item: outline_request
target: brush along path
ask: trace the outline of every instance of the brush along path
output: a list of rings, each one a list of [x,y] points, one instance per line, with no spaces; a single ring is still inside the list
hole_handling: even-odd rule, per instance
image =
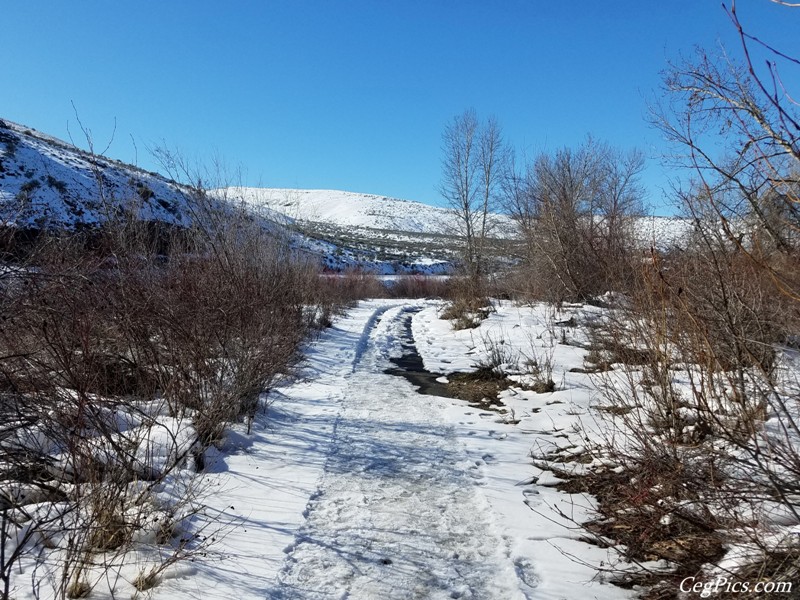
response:
[[[493,526],[491,509],[480,490],[481,477],[443,416],[447,401],[420,395],[404,379],[383,373],[389,356],[398,354],[406,308],[375,306],[357,346],[351,372],[345,376],[341,408],[323,475],[306,508],[306,519],[287,551],[286,562],[269,597],[285,599],[372,598],[459,598],[502,599],[525,598],[519,587],[529,587],[518,578],[518,566],[509,558],[506,544]]]

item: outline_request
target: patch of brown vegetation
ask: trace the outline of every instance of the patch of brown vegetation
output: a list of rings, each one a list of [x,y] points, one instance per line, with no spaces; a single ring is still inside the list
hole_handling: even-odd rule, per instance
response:
[[[441,315],[442,319],[451,321],[454,330],[472,329],[477,328],[483,320],[487,318],[493,309],[490,302],[486,298],[466,297],[460,297],[453,300],[444,310]]]
[[[668,578],[673,590],[683,578],[700,572],[704,564],[715,564],[725,553],[724,539],[719,533],[725,526],[712,516],[693,495],[690,475],[679,465],[671,465],[662,460],[653,462],[651,471],[629,471],[595,470],[584,476],[567,477],[557,488],[569,493],[584,492],[597,497],[599,517],[585,524],[586,529],[605,542],[611,540],[616,547],[624,550],[625,557],[632,561],[649,561],[666,560],[676,568],[670,575],[661,574],[661,579]],[[657,582],[651,580],[653,573],[642,572],[631,584],[650,586]],[[656,589],[652,589],[653,594],[661,593]]]
[[[505,406],[498,398],[498,394],[512,386],[517,384],[509,379],[505,375],[499,374],[489,368],[480,368],[473,372],[455,372],[447,375],[448,382],[447,386],[453,397],[461,399],[486,409],[490,409]]]

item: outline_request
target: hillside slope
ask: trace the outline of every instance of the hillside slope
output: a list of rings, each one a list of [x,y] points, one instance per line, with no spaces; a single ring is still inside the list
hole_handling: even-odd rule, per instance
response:
[[[189,226],[199,215],[191,189],[156,173],[85,151],[69,143],[7,120],[0,120],[0,225],[26,230],[76,230],[95,227],[124,213],[145,221],[153,221],[175,226]],[[379,243],[372,229],[361,242],[346,239],[334,232],[309,232],[290,226],[289,241],[299,251],[316,258],[322,266],[335,270],[360,268],[387,274],[410,272],[442,273],[450,270],[451,255],[445,252],[432,257],[425,244],[414,248],[391,249]],[[224,210],[246,208],[270,231],[279,232],[292,222],[283,215],[272,211],[268,206],[243,201],[242,195],[228,191],[210,196],[210,206]],[[390,227],[419,227],[410,220],[403,222],[385,222]],[[421,213],[418,207],[407,211],[408,216]],[[342,197],[355,196],[344,192],[337,192]]]
[[[271,228],[276,220],[292,230],[292,242],[297,248],[319,257],[321,264],[334,270],[358,267],[380,273],[445,273],[451,271],[461,243],[454,214],[446,208],[376,195],[333,190],[303,190],[243,187],[229,187],[211,193],[222,206],[245,207]],[[75,229],[95,226],[122,212],[135,215],[139,219],[183,226],[191,224],[194,212],[190,189],[156,173],[84,151],[68,143],[7,120],[0,120],[0,223],[20,228],[47,229]],[[678,243],[690,227],[686,220],[648,217],[640,220],[637,225],[641,246],[661,248]],[[492,237],[502,240],[508,254],[514,254],[515,225],[506,215],[493,215]]]
[[[364,227],[382,230],[428,234],[447,234],[453,232],[451,212],[444,208],[436,207],[413,201],[396,199],[374,195],[332,190],[308,190],[241,187],[232,189],[233,194],[251,206],[270,209],[294,220],[322,223],[343,227]]]
[[[386,243],[387,239],[395,241],[424,240],[428,245],[441,246],[444,238],[457,236],[456,217],[451,210],[408,200],[401,200],[377,195],[331,190],[236,187],[227,189],[225,193],[258,210],[268,210],[275,214],[282,214],[289,222],[302,224],[305,230],[318,233],[327,238],[344,237],[358,239],[361,243],[372,241],[378,245]],[[666,249],[681,244],[692,228],[692,221],[679,217],[641,216],[635,222],[635,235],[640,246],[646,248]],[[492,237],[509,240],[516,237],[516,226],[508,215],[492,214]],[[452,240],[444,245],[452,246]]]
[[[0,218],[4,223],[22,227],[53,229],[73,228],[102,223],[121,210],[132,211],[143,220],[158,221],[175,225],[187,225],[190,221],[190,212],[187,203],[187,190],[158,174],[150,172],[101,156],[91,154],[62,141],[12,122],[0,120]]]

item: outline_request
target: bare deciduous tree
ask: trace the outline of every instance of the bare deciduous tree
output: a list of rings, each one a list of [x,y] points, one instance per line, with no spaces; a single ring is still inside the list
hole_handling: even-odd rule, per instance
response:
[[[539,282],[539,292],[553,300],[572,298],[582,299],[625,285],[630,268],[627,262],[633,235],[631,217],[641,213],[643,193],[637,179],[643,168],[643,156],[637,151],[626,153],[590,139],[577,150],[563,148],[552,154],[541,153],[526,168],[522,174],[511,175],[505,179],[506,204],[524,239],[529,276]]]
[[[726,51],[717,56],[700,49],[694,58],[672,66],[665,80],[669,102],[656,113],[656,123],[676,145],[679,164],[689,168],[692,178],[676,193],[695,225],[695,233],[681,251],[666,255],[655,252],[642,268],[641,286],[632,297],[631,307],[611,327],[612,343],[594,343],[603,352],[635,349],[639,364],[628,361],[605,378],[604,393],[616,421],[604,449],[619,475],[595,470],[591,491],[598,496],[602,519],[594,522],[595,530],[613,537],[635,561],[649,555],[669,560],[676,566],[675,578],[723,573],[732,580],[795,581],[800,571],[800,544],[792,529],[800,520],[800,398],[794,350],[786,347],[797,343],[800,288],[797,235],[800,222],[800,110],[778,67],[798,68],[800,62],[745,31],[733,5],[728,13],[741,41],[738,60]],[[674,581],[662,585],[661,592],[674,593]]]
[[[458,233],[464,240],[463,259],[465,271],[477,296],[481,293],[481,279],[485,275],[487,254],[493,227],[492,212],[500,190],[500,178],[506,154],[501,128],[494,117],[480,123],[475,110],[469,109],[457,117],[445,128],[442,138],[442,179],[439,189],[453,211]]]

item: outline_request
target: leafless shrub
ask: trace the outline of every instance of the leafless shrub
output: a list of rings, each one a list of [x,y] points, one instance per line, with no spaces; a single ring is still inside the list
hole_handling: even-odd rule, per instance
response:
[[[321,299],[342,306],[352,305],[360,299],[386,297],[388,293],[387,287],[374,272],[362,269],[352,269],[339,273],[323,273],[321,279],[322,285],[321,290]]]
[[[474,278],[455,278],[450,283],[450,303],[442,310],[441,318],[452,321],[453,329],[459,330],[464,329],[472,329],[478,327],[481,321],[487,318],[493,310],[492,302],[484,295],[484,289],[477,290]]]
[[[478,371],[485,371],[493,374],[497,376],[503,377],[510,373],[515,373],[519,371],[519,351],[512,345],[507,342],[502,332],[496,333],[481,331],[479,332],[481,343],[485,351],[475,365]]]
[[[705,565],[718,563],[728,547],[752,546],[763,550],[758,561],[775,566],[784,563],[769,558],[774,529],[768,513],[774,509],[797,518],[798,449],[797,422],[797,381],[781,379],[777,344],[787,323],[782,310],[764,306],[763,299],[770,294],[771,282],[752,270],[752,264],[716,247],[716,260],[727,259],[725,269],[706,269],[700,277],[691,254],[665,264],[657,258],[643,270],[642,286],[626,310],[611,312],[604,326],[595,331],[593,347],[611,369],[594,375],[603,392],[606,437],[603,446],[604,466],[593,469],[584,485],[599,498],[599,519],[589,524],[589,529],[617,542],[631,561],[665,559],[676,565],[676,577],[697,573]],[[789,571],[772,571],[769,576],[778,579]],[[744,578],[748,569],[727,575]]]
[[[520,350],[522,361],[522,371],[533,378],[533,382],[530,386],[532,390],[538,393],[545,393],[554,391],[556,387],[552,377],[554,368],[553,358],[556,342],[555,333],[551,328],[539,338],[534,337],[532,333],[528,332],[528,342],[526,347]]]
[[[589,138],[585,144],[576,150],[565,148],[551,154],[539,154],[520,174],[511,169],[504,179],[504,193],[507,209],[518,226],[521,236],[522,276],[518,282],[520,292],[555,303],[567,300],[584,300],[611,290],[623,290],[628,288],[633,244],[633,217],[641,213],[643,193],[637,180],[643,168],[643,156],[637,152],[624,153]]]
[[[745,32],[733,7],[728,13],[741,38],[741,62],[700,51],[694,59],[675,66],[665,80],[671,104],[656,115],[656,123],[678,145],[697,178],[677,194],[695,225],[694,236],[682,251],[666,255],[656,252],[636,268],[628,308],[612,311],[593,339],[594,360],[609,367],[594,375],[603,392],[604,440],[595,451],[601,458],[579,485],[599,497],[598,518],[586,526],[605,542],[615,544],[631,560],[667,559],[674,568],[671,590],[683,576],[713,577],[720,574],[735,580],[790,581],[797,576],[798,542],[790,527],[800,523],[800,394],[795,355],[784,345],[798,336],[798,196],[797,174],[800,170],[797,105],[778,72],[779,65],[796,69],[797,61]],[[755,63],[754,53],[764,53],[770,60]],[[651,588],[655,598],[667,588]],[[660,572],[657,579],[671,579]]]
[[[203,469],[204,448],[221,440],[231,422],[253,420],[264,392],[293,367],[300,343],[318,323],[318,305],[332,311],[340,300],[325,297],[317,267],[294,254],[281,234],[230,205],[221,205],[196,187],[191,200],[196,224],[190,229],[163,228],[119,213],[100,230],[66,235],[44,235],[27,250],[18,275],[0,285],[0,419],[1,539],[0,597],[9,598],[14,567],[22,560],[35,562],[34,585],[49,582],[59,597],[84,597],[144,539],[161,549],[155,562],[148,562],[137,586],[153,585],[167,566],[201,551],[196,532],[186,530],[176,542],[168,532],[177,531],[198,507],[192,482],[192,471]],[[157,485],[173,490],[170,507],[160,507],[151,500]]]
[[[448,298],[451,294],[452,283],[450,277],[432,276],[413,274],[397,277],[389,286],[389,292],[393,297],[402,298]]]

